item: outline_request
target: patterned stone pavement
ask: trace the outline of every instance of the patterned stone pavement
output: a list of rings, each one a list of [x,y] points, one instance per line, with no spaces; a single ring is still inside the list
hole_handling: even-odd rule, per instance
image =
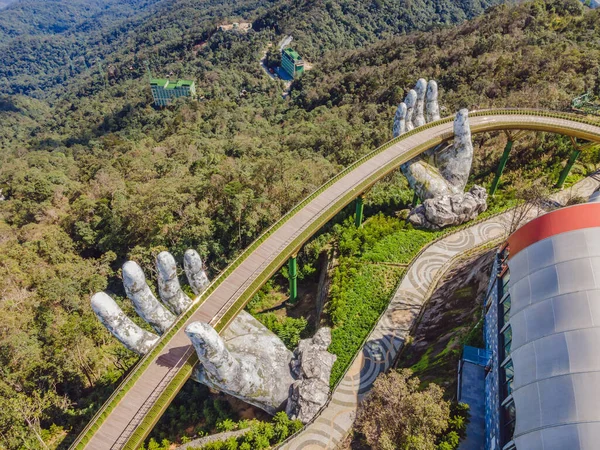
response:
[[[449,235],[429,245],[410,265],[385,312],[370,335],[365,345],[338,386],[333,393],[330,401],[317,418],[300,433],[279,448],[287,450],[300,450],[335,449],[346,436],[352,427],[358,403],[371,388],[376,377],[390,367],[403,345],[425,302],[438,281],[458,257],[479,247],[503,240],[508,232],[511,215],[509,211]],[[600,175],[596,173],[573,186],[552,196],[552,200],[564,205],[572,197],[588,197],[600,184]]]

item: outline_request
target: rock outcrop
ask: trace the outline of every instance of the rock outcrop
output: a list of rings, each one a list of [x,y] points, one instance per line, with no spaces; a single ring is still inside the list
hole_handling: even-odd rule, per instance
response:
[[[437,229],[450,225],[456,225],[472,219],[487,208],[487,195],[483,195],[479,187],[468,193],[464,193],[471,168],[473,156],[473,148],[467,110],[462,108],[457,114],[454,123],[454,143],[447,145],[443,145],[425,152],[418,157],[402,165],[401,170],[408,180],[411,187],[425,203],[409,213],[408,221],[415,225],[433,229]],[[394,118],[393,128],[394,138],[428,122],[439,120],[438,89],[436,81],[420,79],[414,90],[409,91],[404,102],[400,104]],[[423,115],[423,104],[425,109],[425,119]]]
[[[312,419],[327,401],[329,393],[329,381],[333,365],[337,357],[326,350],[331,343],[331,330],[325,327],[318,330],[313,338],[301,340],[298,347],[294,352],[294,357],[290,364],[291,371],[295,379],[292,385],[289,399],[286,408],[286,412],[289,417],[306,423]]]
[[[487,208],[487,192],[481,186],[474,186],[469,192],[462,194],[458,194],[439,196],[425,200],[422,204],[412,210],[408,218],[409,222],[419,227],[435,230],[449,226],[458,225],[474,219]]]

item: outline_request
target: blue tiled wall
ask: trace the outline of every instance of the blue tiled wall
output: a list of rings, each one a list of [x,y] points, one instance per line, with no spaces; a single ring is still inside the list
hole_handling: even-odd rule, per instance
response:
[[[491,369],[487,374],[485,380],[486,401],[485,404],[485,450],[500,449],[499,384],[498,338],[498,301],[497,276],[499,268],[499,260],[496,256],[493,266],[484,305],[491,304],[485,315],[485,337],[486,349],[492,356],[491,363]]]

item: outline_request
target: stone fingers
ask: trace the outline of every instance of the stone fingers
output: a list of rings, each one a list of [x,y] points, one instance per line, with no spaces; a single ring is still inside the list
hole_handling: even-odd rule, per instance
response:
[[[421,126],[425,124],[424,108],[425,104],[425,98],[427,87],[427,81],[421,77],[417,82],[414,91],[416,94],[416,98],[414,111],[413,124],[415,128]]]
[[[414,89],[409,91],[403,103],[400,104],[395,114],[393,126],[393,136],[396,137],[415,128],[436,120],[440,119],[438,100],[438,92],[437,83],[433,80],[428,81],[421,77],[417,82]]]
[[[441,175],[438,169],[423,161],[422,159],[417,158],[401,165],[401,169],[408,181],[410,185],[422,201],[441,195],[450,195],[452,191],[447,182]]]
[[[415,107],[417,99],[417,94],[414,90],[410,90],[406,97],[404,102],[406,106],[405,127],[406,132],[411,131],[414,127],[413,120]]]
[[[156,266],[158,274],[158,279],[159,295],[162,301],[177,315],[181,314],[191,305],[192,301],[181,289],[177,273],[177,266],[174,258],[169,252],[163,251],[156,257]]]
[[[441,119],[440,118],[438,99],[438,88],[436,80],[430,80],[427,85],[426,98],[426,119],[427,123]]]
[[[407,109],[406,105],[403,101],[398,107],[394,118],[393,127],[393,138],[397,137],[405,133],[406,129],[406,119],[405,121]]]
[[[193,322],[186,327],[185,332],[191,341],[195,349],[203,369],[203,373],[208,379],[208,381],[218,386],[222,386],[227,385],[227,388],[234,391],[241,388],[243,384],[243,377],[240,364],[238,360],[232,356],[225,346],[224,342],[215,329],[208,324],[201,322]]]
[[[123,284],[128,298],[133,302],[136,312],[160,334],[164,333],[172,324],[176,317],[162,305],[152,293],[146,282],[145,276],[140,266],[136,263],[130,260],[124,264],[122,269],[123,279]]]
[[[128,317],[125,314],[112,298],[102,291],[92,296],[91,301],[91,305],[93,310],[99,319],[110,332],[127,348],[141,355],[147,353],[160,337],[141,328],[137,325]]]
[[[436,153],[435,158],[435,163],[443,177],[452,187],[455,193],[463,192],[466,186],[471,168],[473,156],[473,147],[467,109],[461,109],[456,115],[454,122],[454,144],[446,149]]]
[[[195,294],[199,295],[205,290],[209,283],[207,275],[203,267],[202,261],[198,253],[195,250],[189,249],[184,253],[184,269],[190,286]]]

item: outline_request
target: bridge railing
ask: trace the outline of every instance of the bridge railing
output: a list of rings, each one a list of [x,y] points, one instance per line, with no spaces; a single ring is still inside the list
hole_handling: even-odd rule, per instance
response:
[[[453,122],[455,116],[451,116],[423,125],[391,140],[354,162],[318,188],[294,207],[268,228],[228,266],[218,274],[205,291],[195,299],[193,303],[185,313],[179,316],[172,326],[160,338],[152,349],[137,363],[72,444],[71,449],[82,450],[120,401],[150,364],[160,353],[173,336],[178,332],[208,296],[251,254],[270,236],[289,220],[300,210],[328,188],[362,164],[397,143],[425,130],[441,125]],[[501,109],[499,110],[485,110],[470,112],[469,117],[497,115],[518,115],[544,117],[563,119],[600,127],[600,121],[569,113],[543,111],[531,109]],[[214,329],[220,331],[227,325],[261,286],[257,286],[264,277],[258,277],[234,304],[227,306],[227,311],[219,311],[220,318]],[[164,391],[170,399],[174,396],[190,374],[192,364],[187,364],[181,372],[186,375],[184,379],[178,374]],[[273,273],[286,262],[287,256],[280,257],[289,252],[282,252],[267,268],[263,273]],[[363,192],[360,189],[348,193],[332,206],[332,211],[343,202],[348,203]],[[305,240],[317,231],[311,226],[300,235],[301,240]],[[162,411],[165,407],[162,396],[151,410]],[[378,178],[371,180],[377,173],[362,183],[371,186]],[[133,434],[147,433],[146,426],[142,427]],[[338,210],[328,218],[336,214]],[[294,243],[300,239],[296,238]]]

